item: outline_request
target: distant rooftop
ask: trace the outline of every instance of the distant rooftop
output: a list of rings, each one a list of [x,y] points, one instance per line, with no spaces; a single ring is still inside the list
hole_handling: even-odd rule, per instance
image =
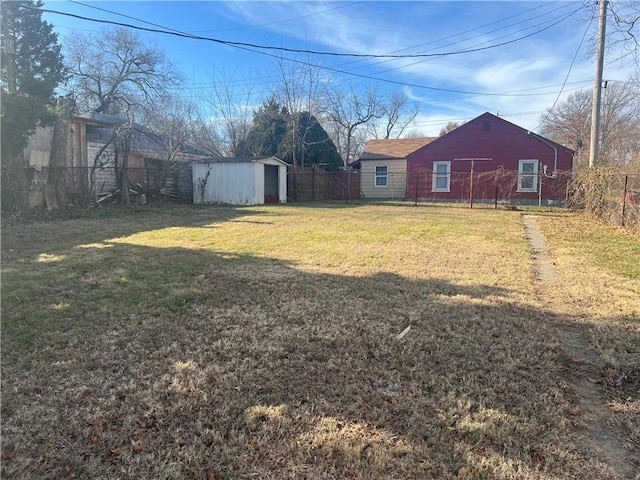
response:
[[[405,158],[410,154],[430,143],[438,137],[421,137],[419,138],[385,139],[376,139],[368,141],[363,152],[360,156],[360,160],[393,159],[400,159]]]
[[[100,141],[107,142],[113,135],[113,127],[117,125],[124,125],[128,123],[129,119],[113,115],[93,112],[85,112],[71,117],[76,121],[80,120],[90,126]],[[162,152],[167,151],[167,146],[163,141],[162,137],[146,126],[138,123],[134,123],[134,131],[135,129],[133,149],[147,149]],[[210,154],[192,145],[186,144],[180,144],[179,149],[180,153],[201,156],[209,156]]]

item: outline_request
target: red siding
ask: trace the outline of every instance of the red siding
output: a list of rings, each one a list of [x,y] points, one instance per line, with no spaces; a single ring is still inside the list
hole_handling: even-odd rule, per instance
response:
[[[469,186],[471,162],[467,160],[455,161],[461,158],[491,158],[491,161],[474,161],[474,199],[493,199],[497,192],[499,198],[515,198],[532,200],[538,198],[538,192],[516,192],[515,184],[520,159],[536,159],[548,168],[547,174],[551,176],[554,166],[554,151],[552,147],[530,134],[524,129],[489,113],[485,113],[411,154],[408,158],[408,198],[416,198],[416,183],[419,199],[469,200]],[[543,199],[565,200],[566,186],[572,167],[572,151],[545,139],[557,148],[557,167],[559,174],[556,179],[543,178]],[[451,161],[451,177],[450,192],[432,192],[431,176],[434,161]],[[500,172],[495,175],[487,172]]]

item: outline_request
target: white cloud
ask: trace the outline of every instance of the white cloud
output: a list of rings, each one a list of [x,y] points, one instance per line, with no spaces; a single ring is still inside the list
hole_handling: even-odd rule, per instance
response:
[[[451,119],[472,118],[486,111],[507,115],[508,119],[526,128],[536,127],[541,114],[553,105],[565,80],[569,82],[560,96],[560,102],[576,88],[589,88],[589,84],[573,84],[593,77],[593,59],[586,55],[587,43],[583,44],[567,79],[569,69],[587,24],[572,18],[554,27],[506,46],[483,51],[443,57],[417,59],[359,59],[323,57],[324,64],[338,69],[415,85],[403,87],[409,98],[419,104],[421,113],[417,122],[420,130],[420,121],[433,135]],[[283,45],[320,50],[372,54],[392,52],[447,51],[494,44],[531,33],[537,15],[548,14],[547,18],[557,18],[578,7],[571,4],[553,3],[537,5],[516,2],[477,3],[449,2],[372,2],[341,8],[333,2],[237,2],[226,5],[236,17],[251,25],[270,24],[263,27],[263,39],[275,44],[277,38]],[[632,69],[608,66],[604,78],[626,78]],[[401,90],[403,86],[379,82],[380,89]],[[522,95],[487,95],[519,91]],[[351,78],[355,85],[362,85],[365,80]],[[483,95],[449,92],[443,90],[478,93]],[[341,74],[333,74],[339,82]]]

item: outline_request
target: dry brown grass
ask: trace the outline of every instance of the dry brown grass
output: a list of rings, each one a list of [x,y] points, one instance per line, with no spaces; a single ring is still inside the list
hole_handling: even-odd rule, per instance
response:
[[[176,208],[8,227],[3,228],[2,377],[2,478],[274,478],[473,478],[522,479],[615,478],[615,467],[587,447],[567,369],[569,359],[556,333],[561,323],[589,330],[604,359],[614,354],[617,367],[638,361],[639,351],[617,352],[624,331],[638,336],[638,283],[607,270],[608,290],[598,289],[595,262],[581,257],[579,289],[593,288],[592,301],[582,304],[565,281],[558,288],[567,301],[550,304],[540,297],[532,278],[531,261],[518,212],[458,208],[320,205],[243,208]],[[574,254],[560,227],[576,217],[550,216],[539,219],[553,246],[560,274],[571,278]],[[637,442],[637,427],[614,425],[631,442]],[[638,399],[614,403],[611,408],[636,409]],[[396,337],[408,324],[413,326],[402,340]],[[632,422],[638,412],[619,415]],[[611,307],[610,297],[627,299]]]
[[[604,225],[581,216],[557,213],[540,217],[539,221],[552,245],[552,254],[558,265],[559,278],[546,292],[545,301],[561,319],[572,325],[578,325],[588,341],[593,354],[589,360],[590,374],[602,387],[609,411],[614,414],[608,419],[611,425],[620,432],[629,449],[636,452],[640,450],[640,240],[618,228]]]

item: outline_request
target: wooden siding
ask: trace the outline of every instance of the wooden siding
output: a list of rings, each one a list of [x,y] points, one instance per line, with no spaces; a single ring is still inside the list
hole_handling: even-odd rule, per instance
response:
[[[534,159],[539,161],[541,175],[543,165],[547,165],[547,173],[549,177],[554,168],[554,150],[548,143],[552,143],[557,148],[557,178],[543,178],[543,198],[551,200],[565,200],[566,186],[572,167],[572,151],[545,139],[547,143],[530,134],[524,129],[491,114],[485,113],[420,149],[409,156],[407,169],[409,178],[423,176],[418,193],[418,198],[450,200],[467,200],[469,196],[471,161],[456,159],[491,158],[491,161],[474,161],[474,199],[492,199],[496,191],[509,190],[510,198],[526,200],[538,200],[538,192],[519,192],[511,186],[515,177],[516,186],[519,160],[526,159]],[[451,161],[451,183],[449,192],[433,192],[431,180],[434,161]],[[410,182],[408,196],[415,197],[416,193]]]
[[[117,190],[115,155],[115,151],[113,145],[109,145],[100,155],[95,170],[95,179],[93,185],[95,194],[98,195],[109,193]],[[145,161],[143,157],[131,153],[128,157],[127,178],[130,187],[135,187],[137,184],[144,185],[145,181]],[[87,145],[88,161],[88,177],[89,185],[91,185],[91,174],[98,152],[104,147],[103,143],[89,141]]]
[[[406,196],[406,183],[407,163],[406,159],[388,159],[384,160],[361,160],[360,189],[364,198],[375,199],[404,199]],[[375,174],[376,166],[387,166],[388,180],[387,187],[375,186]]]
[[[95,177],[93,184],[94,190],[96,194],[110,193],[116,190],[115,163],[115,154],[113,146],[109,145],[99,156],[94,172]],[[104,147],[103,143],[89,141],[87,144],[88,176],[89,185],[92,185],[91,178],[91,173],[96,162],[96,156],[100,149]]]

